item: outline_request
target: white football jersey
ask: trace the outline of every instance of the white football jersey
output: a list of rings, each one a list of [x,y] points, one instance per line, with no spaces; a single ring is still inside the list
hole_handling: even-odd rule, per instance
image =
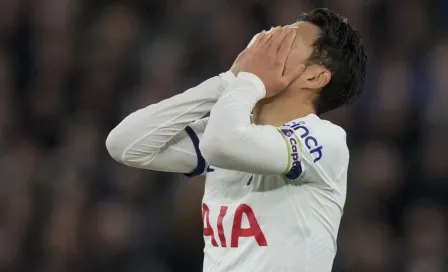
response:
[[[204,271],[292,271],[309,272],[330,271],[336,252],[336,240],[346,196],[347,172],[349,156],[345,138],[345,133],[341,128],[312,114],[287,124],[279,129],[287,142],[289,159],[292,170],[284,175],[270,176],[253,174],[217,168],[212,165],[208,167],[202,209],[205,245]]]
[[[254,272],[261,271],[330,272],[336,252],[336,240],[346,196],[347,172],[349,157],[345,133],[343,129],[312,114],[299,118],[280,127],[252,124],[250,114],[255,104],[265,96],[264,84],[254,75],[242,72],[236,77],[228,71],[180,94],[137,111],[128,116],[110,133],[106,142],[108,150],[113,158],[129,166],[160,171],[186,173],[190,176],[206,174],[205,191],[202,204],[202,215],[205,241],[203,270],[212,272],[229,271]],[[210,118],[201,118],[210,111]]]

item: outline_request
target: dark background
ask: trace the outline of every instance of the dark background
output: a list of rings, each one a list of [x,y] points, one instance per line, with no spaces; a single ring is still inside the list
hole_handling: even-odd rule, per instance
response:
[[[351,156],[348,198],[339,237],[339,246],[334,272],[368,272],[372,271],[435,272],[447,271],[448,129],[448,40],[446,35],[448,20],[448,2],[441,0],[345,0],[335,1],[277,0],[132,0],[125,1],[63,0],[0,0],[0,271],[43,271],[48,272],[95,271],[200,271],[202,260],[202,229],[200,213],[203,178],[188,180],[182,176],[136,170],[119,165],[109,157],[105,148],[105,139],[109,131],[126,115],[139,108],[181,92],[216,74],[228,70],[236,56],[256,33],[271,26],[293,23],[300,13],[315,7],[328,7],[345,16],[363,35],[369,57],[368,77],[365,94],[356,107],[336,111],[325,117],[347,129]]]

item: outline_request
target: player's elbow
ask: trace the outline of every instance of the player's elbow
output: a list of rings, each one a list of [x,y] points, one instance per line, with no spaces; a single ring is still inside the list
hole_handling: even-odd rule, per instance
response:
[[[119,137],[120,132],[116,128],[111,131],[106,139],[105,145],[108,152],[111,157],[115,160],[121,163],[125,163],[125,153],[126,147],[121,139],[120,135]]]
[[[139,168],[147,168],[156,154],[158,149],[155,148],[149,149],[148,148],[144,149],[143,146],[148,146],[148,144],[143,143],[137,138],[140,136],[124,126],[119,125],[111,131],[106,139],[105,145],[108,152],[113,159],[120,163],[124,164],[128,166]]]

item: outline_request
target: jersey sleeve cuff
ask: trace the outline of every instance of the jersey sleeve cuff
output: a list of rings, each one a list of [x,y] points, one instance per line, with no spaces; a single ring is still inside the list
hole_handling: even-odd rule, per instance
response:
[[[245,72],[240,72],[237,78],[251,83],[255,88],[247,89],[248,92],[250,92],[259,100],[265,97],[266,95],[266,89],[264,84],[262,80],[256,75],[251,73]]]
[[[193,129],[191,127],[187,126],[185,129],[186,132],[190,138],[193,144],[197,157],[197,165],[195,169],[191,172],[189,173],[185,173],[185,176],[189,177],[193,177],[198,176],[203,174],[206,168],[206,162],[200,151],[199,146],[199,139],[197,135]]]
[[[224,73],[222,73],[218,76],[222,79],[226,86],[231,84],[236,78],[236,76],[232,73],[234,72],[228,71]]]

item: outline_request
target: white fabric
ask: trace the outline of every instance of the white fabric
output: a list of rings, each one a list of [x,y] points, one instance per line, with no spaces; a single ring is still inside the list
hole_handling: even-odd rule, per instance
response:
[[[240,171],[257,174],[272,175],[278,175],[284,173],[288,166],[287,146],[282,136],[274,126],[267,125],[263,126],[251,124],[250,116],[253,108],[257,101],[261,99],[265,96],[265,91],[263,83],[254,75],[246,73],[240,73],[237,79],[232,82],[212,109],[208,123],[200,144],[200,148],[205,159],[211,164],[217,167],[227,169]]]
[[[130,166],[161,171],[207,173],[203,201],[204,226],[213,228],[213,235],[204,236],[205,243],[204,271],[277,271],[330,272],[336,250],[336,239],[346,195],[347,170],[349,154],[343,129],[312,114],[292,121],[279,128],[251,124],[250,115],[254,106],[265,94],[264,86],[259,78],[252,74],[240,73],[236,79],[213,78],[181,94],[131,114],[109,135],[106,143],[109,151],[115,159]],[[264,235],[267,245],[259,245],[254,236],[238,237],[237,246],[231,247],[235,225],[247,230],[250,219],[243,215],[241,223],[235,223],[235,213],[243,206],[251,208],[261,230],[257,235]],[[184,129],[191,126],[200,141],[198,153],[189,134]],[[199,119],[212,108],[210,119]],[[207,164],[197,172],[200,162]]]
[[[214,77],[193,88],[175,96],[134,112],[128,116],[115,128],[111,131],[106,141],[107,148],[111,156],[116,160],[129,166],[140,168],[167,172],[188,173],[194,170],[197,165],[197,156],[193,143],[184,129],[189,126],[201,137],[208,119],[202,119],[211,109],[218,99],[225,88],[235,77],[230,71],[218,77]]]

